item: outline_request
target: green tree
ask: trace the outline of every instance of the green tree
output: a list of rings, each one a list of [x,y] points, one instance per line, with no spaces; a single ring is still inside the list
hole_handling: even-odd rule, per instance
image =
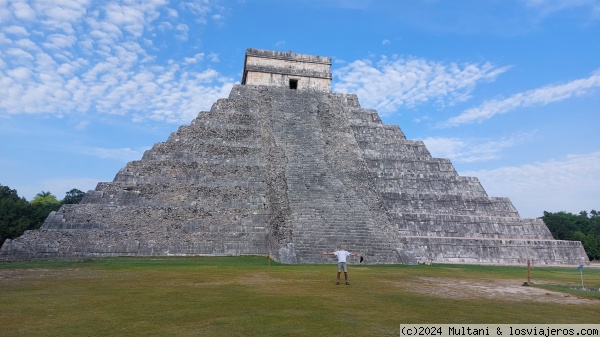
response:
[[[36,218],[34,208],[25,199],[19,197],[16,190],[11,189],[7,186],[0,185],[0,245],[8,238],[14,238],[22,234],[25,230],[32,229],[36,226],[35,219]]]
[[[21,235],[27,230],[39,229],[50,212],[58,210],[62,204],[49,192],[41,192],[29,203],[25,198],[19,197],[16,190],[10,189],[8,186],[0,185],[0,246],[7,239],[13,239]]]
[[[49,192],[42,191],[36,195],[30,203],[33,205],[41,205],[56,204],[60,204],[60,201],[53,195]]]
[[[561,212],[553,213],[544,211],[544,215],[542,218],[548,227],[552,234],[555,239],[560,240],[570,240],[572,235],[576,230],[576,216],[571,213]]]
[[[73,189],[69,191],[68,191],[62,201],[63,204],[78,204],[82,200],[85,195],[85,193],[78,189]]]
[[[591,226],[590,230],[598,237],[600,238],[600,212],[598,212],[594,210],[593,209],[590,213],[590,222]]]
[[[571,213],[561,212],[553,213],[549,212],[545,212],[542,218],[550,230],[555,239],[581,241],[585,251],[590,259],[600,259],[600,213],[594,210],[590,212],[583,211],[576,215]]]

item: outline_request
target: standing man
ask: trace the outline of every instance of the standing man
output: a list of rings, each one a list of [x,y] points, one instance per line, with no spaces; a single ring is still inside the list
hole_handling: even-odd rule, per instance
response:
[[[321,255],[336,255],[338,259],[338,267],[337,280],[336,285],[339,285],[340,281],[340,276],[342,269],[344,270],[345,280],[346,285],[349,285],[348,278],[347,256],[360,256],[359,254],[355,254],[344,250],[344,246],[340,245],[338,250],[334,252],[327,252],[323,251]],[[362,261],[362,255],[361,257],[361,263]]]

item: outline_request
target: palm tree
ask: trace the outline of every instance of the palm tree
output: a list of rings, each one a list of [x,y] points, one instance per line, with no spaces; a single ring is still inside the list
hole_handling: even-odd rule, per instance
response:
[[[48,191],[42,191],[35,196],[31,202],[32,205],[41,204],[60,204],[60,201],[56,199],[57,198]]]
[[[51,192],[47,191],[42,191],[39,193],[35,195],[38,196],[42,198],[44,198],[48,197],[52,195]]]

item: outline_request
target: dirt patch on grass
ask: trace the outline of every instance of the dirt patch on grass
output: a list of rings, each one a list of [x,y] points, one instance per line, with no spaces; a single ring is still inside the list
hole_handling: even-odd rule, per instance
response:
[[[530,286],[523,286],[523,281],[517,280],[484,280],[480,281],[459,279],[445,278],[415,277],[413,279],[400,282],[395,282],[397,286],[403,288],[404,290],[413,292],[445,298],[462,299],[499,299],[509,301],[522,301],[567,304],[598,304],[598,300],[593,300],[582,298],[559,292],[551,291]]]

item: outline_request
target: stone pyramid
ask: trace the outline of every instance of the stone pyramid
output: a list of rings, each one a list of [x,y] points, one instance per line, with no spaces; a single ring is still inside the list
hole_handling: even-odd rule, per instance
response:
[[[87,192],[80,205],[67,205],[49,215],[41,229],[27,232],[14,240],[7,240],[0,250],[1,259],[18,259],[89,256],[241,255],[250,254],[267,255],[282,263],[322,263],[332,260],[320,253],[343,244],[351,251],[363,254],[367,263],[472,263],[525,264],[529,258],[537,265],[577,264],[588,260],[580,242],[555,240],[541,219],[522,219],[508,198],[489,197],[476,178],[459,176],[448,159],[433,158],[421,141],[408,140],[398,126],[383,124],[375,110],[361,108],[356,95],[330,92],[331,58],[285,52],[247,49],[242,84],[233,87],[228,98],[218,100],[208,112],[201,112],[190,125],[181,127],[164,142],[157,143],[137,161],[132,161],[118,172],[113,182],[99,183],[95,190]]]

